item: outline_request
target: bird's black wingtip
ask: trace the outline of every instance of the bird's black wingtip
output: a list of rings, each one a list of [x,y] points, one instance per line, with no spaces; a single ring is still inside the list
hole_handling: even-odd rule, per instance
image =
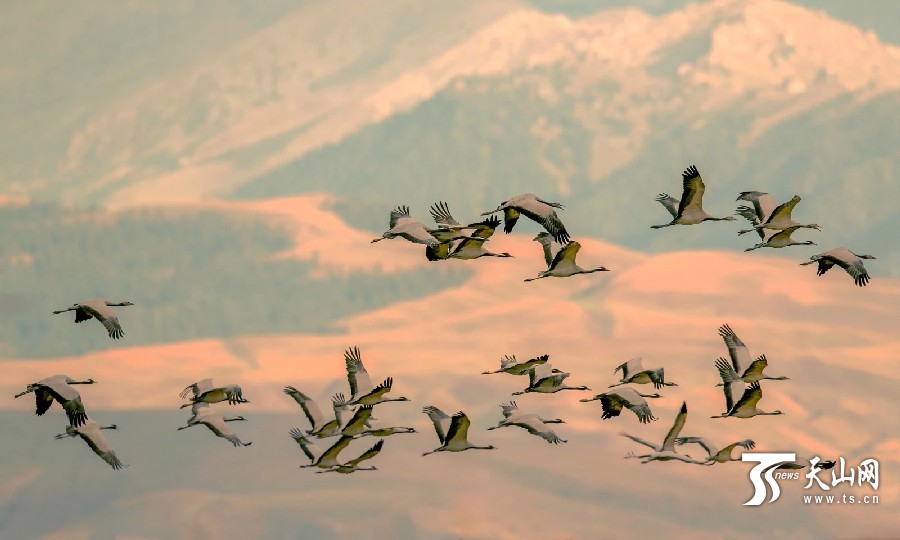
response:
[[[700,176],[700,175],[696,166],[692,164],[688,167],[687,167],[683,173],[683,180],[689,180]]]

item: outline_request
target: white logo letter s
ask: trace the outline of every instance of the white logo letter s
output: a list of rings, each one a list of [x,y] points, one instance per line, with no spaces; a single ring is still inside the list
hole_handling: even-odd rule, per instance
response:
[[[765,481],[772,487],[772,496],[769,502],[775,501],[780,495],[780,488],[773,476],[775,470],[774,466],[789,461],[793,461],[797,458],[795,453],[742,453],[742,461],[748,462],[756,462],[760,464],[751,469],[750,474],[750,478],[755,490],[754,496],[748,501],[743,504],[745,505],[758,506],[764,501],[767,490],[763,481],[763,471],[767,469],[765,476]]]

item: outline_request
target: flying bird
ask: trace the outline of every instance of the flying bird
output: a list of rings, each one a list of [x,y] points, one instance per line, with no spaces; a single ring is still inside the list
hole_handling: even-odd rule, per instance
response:
[[[648,423],[652,420],[656,420],[645,398],[658,398],[662,397],[659,393],[649,394],[643,394],[631,388],[626,387],[620,389],[599,394],[587,399],[581,399],[580,402],[588,402],[599,400],[601,403],[603,413],[601,417],[603,420],[619,416],[623,408],[626,408],[634,413],[641,423]]]
[[[232,405],[251,402],[243,398],[241,386],[235,384],[213,387],[210,378],[186,387],[192,389],[195,384],[200,391],[192,396],[189,403],[181,405],[181,409],[199,403],[206,403],[211,404],[226,401]],[[187,392],[182,390],[183,399],[187,399]]]
[[[705,461],[707,465],[713,465],[716,463],[725,463],[729,461],[743,461],[739,458],[732,458],[732,451],[735,447],[739,446],[746,449],[751,450],[755,447],[755,441],[748,439],[732,443],[720,449],[715,446],[707,439],[700,437],[680,437],[675,440],[676,445],[681,445],[694,443],[699,445],[707,452],[708,456]]]
[[[744,250],[747,252],[765,247],[774,248],[781,248],[798,245],[816,245],[816,243],[812,241],[796,241],[791,238],[792,233],[797,230],[801,226],[793,226],[781,230],[764,241]]]
[[[524,280],[526,282],[548,277],[569,277],[574,275],[608,271],[610,270],[602,266],[595,268],[586,270],[576,264],[575,260],[577,254],[581,247],[580,243],[576,241],[571,241],[559,250],[549,265],[548,269],[540,272],[536,278],[528,278]]]
[[[642,359],[639,357],[635,357],[622,364],[615,368],[614,372],[622,372],[620,382],[609,386],[611,388],[631,383],[638,384],[645,384],[652,383],[657,390],[665,386],[678,386],[676,383],[666,382],[665,377],[664,368],[644,369],[642,365]]]
[[[24,392],[14,395],[15,399],[34,391],[36,402],[36,415],[41,416],[48,411],[55,399],[62,407],[67,415],[70,426],[79,427],[87,421],[87,416],[80,395],[71,385],[80,384],[96,384],[93,379],[77,381],[65,375],[60,374],[45,378],[35,383],[29,384]]]
[[[514,256],[506,252],[498,253],[489,251],[484,247],[484,243],[489,240],[485,238],[467,238],[460,241],[449,255],[449,258],[464,260],[472,260],[483,257],[493,257],[510,258]]]
[[[740,381],[749,384],[762,380],[790,380],[786,376],[770,377],[763,374],[763,372],[768,365],[766,355],[762,355],[752,363],[742,374],[738,374],[733,368],[733,365],[721,357],[716,360],[715,364],[719,372],[723,382],[717,385],[718,386],[736,381]]]
[[[564,390],[577,390],[582,391],[591,389],[585,386],[568,386],[564,384],[564,380],[572,374],[552,370],[550,364],[545,363],[534,366],[528,371],[529,375],[529,385],[523,391],[513,392],[513,395],[521,395],[527,393],[555,393]]]
[[[372,383],[368,373],[361,359],[361,355],[358,347],[347,348],[344,354],[346,371],[351,392],[351,396],[348,405],[373,405],[385,402],[396,401],[409,401],[407,397],[385,398],[384,395],[391,391],[393,378],[389,377],[376,388]]]
[[[483,240],[489,239],[500,224],[500,220],[493,216],[485,220],[465,226],[461,225],[450,213],[446,203],[441,202],[432,206],[431,213],[441,233],[433,233],[441,242],[437,245],[426,245],[426,256],[429,261],[446,260],[450,258],[464,259],[471,258],[477,258],[481,256],[504,256],[504,254],[490,254],[483,249]],[[458,233],[451,235],[460,228],[472,229],[468,237],[461,237]],[[463,239],[453,250],[453,243],[459,239]],[[462,243],[467,239],[473,240],[467,244]]]
[[[652,225],[651,228],[657,229],[675,225],[693,225],[708,221],[735,221],[734,216],[719,218],[711,216],[702,209],[702,198],[705,191],[705,185],[696,167],[692,165],[683,172],[683,192],[680,202],[665,193],[659,195],[656,200],[662,204],[674,218],[670,223],[659,225]]]
[[[330,447],[323,452],[321,452],[318,446],[298,429],[294,428],[290,432],[291,437],[297,442],[303,452],[310,459],[311,463],[306,465],[300,465],[300,468],[319,467],[317,468],[328,469],[342,465],[337,459],[339,453],[354,439],[350,436],[342,436]]]
[[[352,405],[360,405],[369,406],[387,402],[402,401],[409,401],[409,398],[404,397],[388,398],[384,397],[387,393],[391,391],[393,381],[392,377],[388,377],[380,384],[369,392],[352,400],[347,404]]]
[[[500,223],[500,220],[494,216],[482,221],[463,226],[452,216],[446,202],[440,202],[432,205],[430,212],[435,222],[438,226],[439,232],[454,231],[466,229],[472,229],[470,236],[476,238],[490,238]],[[459,239],[448,235],[438,235],[434,233],[440,241]]]
[[[105,462],[111,466],[114,470],[119,470],[125,467],[117,456],[109,443],[100,430],[107,429],[118,429],[116,425],[100,426],[97,422],[92,419],[88,418],[81,426],[77,427],[70,425],[66,427],[66,432],[55,436],[56,440],[72,437],[79,437],[86,442],[91,449]]]
[[[653,453],[642,455],[637,455],[631,453],[625,457],[630,458],[643,459],[642,463],[647,463],[651,461],[661,461],[678,460],[695,464],[703,464],[703,462],[696,461],[689,456],[677,453],[675,450],[675,441],[683,428],[686,421],[687,413],[686,401],[684,402],[662,444],[658,446],[624,432],[619,434],[652,449]]]
[[[535,414],[522,412],[518,407],[515,401],[501,405],[505,417],[495,426],[486,429],[492,430],[504,427],[515,426],[520,427],[526,430],[531,434],[541,437],[549,443],[556,444],[568,442],[560,438],[547,424],[552,423],[565,423],[560,419],[554,419],[550,420],[544,419]]]
[[[336,472],[343,474],[348,474],[362,470],[377,470],[376,466],[366,467],[360,467],[359,465],[364,461],[374,458],[381,450],[385,441],[382,439],[377,442],[368,450],[359,456],[343,464],[340,464],[332,468],[316,471],[318,473]]]
[[[800,265],[807,265],[817,262],[818,266],[817,275],[821,276],[834,266],[837,265],[846,271],[853,279],[856,285],[861,286],[865,286],[870,279],[870,277],[863,263],[862,259],[876,259],[871,255],[858,255],[848,249],[843,247],[839,247],[820,254],[811,256],[809,262],[800,263]]]
[[[367,428],[367,423],[372,414],[373,406],[371,405],[364,405],[357,408],[353,416],[341,430],[341,435],[354,437],[365,432]]]
[[[431,406],[425,406],[423,411],[432,421],[441,446],[433,450],[422,454],[424,456],[438,452],[460,452],[472,449],[495,449],[494,445],[482,446],[474,445],[468,441],[467,436],[470,420],[463,412],[457,412],[452,418],[438,408]]]
[[[537,365],[546,363],[550,356],[546,354],[541,356],[533,358],[523,362],[519,362],[514,355],[505,355],[501,360],[501,366],[499,370],[493,371],[486,371],[481,374],[489,374],[506,373],[514,375],[525,375],[532,368]]]
[[[434,246],[441,242],[434,234],[444,235],[447,231],[447,228],[437,229],[431,229],[427,227],[419,221],[412,218],[408,206],[400,206],[396,209],[390,212],[389,230],[384,232],[382,236],[371,241],[373,243],[386,239],[391,239],[399,237],[403,238],[413,243]],[[452,234],[449,238],[456,238]]]
[[[553,237],[558,242],[565,245],[570,239],[569,235],[554,209],[563,209],[563,204],[545,201],[530,193],[513,197],[501,203],[495,210],[484,212],[483,216],[490,215],[502,210],[504,214],[504,233],[511,233],[519,217],[523,215],[543,226]]]
[[[241,446],[250,446],[252,442],[243,443],[238,436],[227,427],[226,422],[241,421],[247,420],[242,416],[238,416],[231,418],[225,418],[222,414],[217,412],[206,402],[197,402],[192,405],[192,417],[188,419],[187,424],[176,429],[183,430],[198,425],[204,425],[218,437],[226,439],[236,447]]]
[[[72,307],[65,309],[51,312],[54,314],[58,314],[74,310],[76,314],[75,323],[79,323],[89,320],[93,318],[100,322],[107,330],[109,337],[116,339],[122,338],[125,335],[122,329],[116,314],[110,307],[127,306],[135,305],[129,301],[113,303],[103,299],[93,299],[74,304]]]
[[[762,397],[762,390],[759,382],[754,382],[746,388],[742,396],[726,413],[716,416],[711,416],[711,418],[721,418],[732,417],[745,419],[760,415],[779,415],[784,414],[779,410],[768,412],[763,411],[757,408],[757,404]],[[724,388],[731,388],[727,383]]]
[[[338,435],[341,431],[344,421],[343,415],[350,409],[342,393],[336,394],[332,399],[332,406],[334,414],[334,420],[326,421],[317,403],[311,398],[298,390],[292,386],[286,386],[283,390],[283,392],[294,399],[296,403],[300,406],[311,425],[311,429],[306,432],[319,438],[324,438]]]
[[[417,431],[411,427],[405,427],[392,426],[388,427],[374,427],[366,430],[359,436],[371,436],[384,437],[396,434],[411,433],[416,433]]]
[[[791,200],[780,205],[772,211],[766,220],[753,226],[758,229],[763,228],[775,230],[783,230],[791,227],[802,228],[812,228],[820,231],[820,225],[814,224],[802,225],[792,219],[791,214],[794,207],[800,202],[801,198],[795,195]]]

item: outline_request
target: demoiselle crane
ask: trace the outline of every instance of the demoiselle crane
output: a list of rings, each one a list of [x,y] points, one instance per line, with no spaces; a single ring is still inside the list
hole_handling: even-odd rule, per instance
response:
[[[218,437],[226,439],[236,447],[241,446],[250,446],[252,442],[243,443],[236,434],[227,427],[226,422],[241,421],[247,420],[242,416],[238,416],[226,419],[222,414],[217,412],[207,402],[199,402],[192,405],[192,417],[188,419],[187,424],[176,429],[179,430],[187,429],[197,425],[204,425]]]
[[[554,209],[563,209],[563,204],[544,201],[533,194],[529,193],[513,197],[503,202],[494,210],[482,213],[483,216],[490,215],[500,211],[504,211],[504,233],[511,233],[519,217],[523,215],[543,226],[553,237],[556,241],[562,244],[567,243],[570,239],[569,235]]]
[[[840,247],[815,255],[811,256],[809,262],[800,263],[800,265],[808,265],[815,262],[818,263],[817,275],[821,276],[831,268],[836,265],[845,270],[853,279],[857,286],[865,286],[870,279],[870,277],[863,263],[862,259],[876,259],[871,255],[858,255],[844,247]]]
[[[438,452],[459,452],[474,449],[496,449],[493,445],[484,446],[474,445],[468,441],[467,436],[470,420],[462,411],[458,412],[451,417],[436,407],[426,406],[422,410],[432,421],[441,446],[433,450],[422,454],[424,456]]]
[[[189,407],[197,403],[213,403],[226,402],[231,405],[246,403],[250,403],[250,401],[243,398],[241,386],[234,384],[214,387],[210,384],[207,386],[202,386],[203,390],[199,393],[193,395],[188,403],[181,405],[181,408]]]
[[[384,443],[384,439],[378,441],[368,450],[359,456],[345,463],[336,466],[332,468],[316,471],[318,473],[336,472],[343,474],[349,474],[357,471],[366,470],[377,470],[376,466],[364,467],[359,467],[361,462],[374,458],[380,452]]]
[[[656,198],[669,212],[673,217],[672,221],[666,224],[658,225],[652,225],[651,228],[657,229],[677,225],[695,225],[707,221],[735,221],[733,215],[720,218],[714,217],[705,212],[702,207],[702,200],[705,190],[705,185],[696,167],[692,164],[682,173],[683,179],[683,192],[679,202],[672,197],[665,193],[661,194]]]
[[[711,416],[711,418],[721,418],[732,417],[745,419],[760,415],[779,415],[784,414],[779,410],[768,412],[758,409],[757,405],[762,396],[762,390],[759,382],[754,382],[746,388],[742,396],[726,413],[716,416]],[[727,384],[725,387],[730,388]]]
[[[537,277],[523,280],[527,282],[548,277],[569,277],[574,275],[608,271],[610,270],[602,266],[587,270],[577,265],[575,261],[577,254],[581,247],[580,243],[576,241],[571,241],[557,252],[548,269],[540,272]]]
[[[501,366],[499,370],[493,371],[486,371],[481,374],[490,374],[505,373],[515,375],[523,375],[527,374],[529,370],[535,366],[546,363],[549,359],[549,355],[546,354],[533,358],[523,362],[518,361],[515,355],[505,355],[501,360]]]
[[[632,388],[625,387],[595,395],[595,397],[578,400],[581,402],[588,402],[600,400],[602,408],[602,414],[601,419],[609,419],[620,415],[623,408],[626,408],[634,413],[641,423],[648,423],[652,420],[656,420],[645,398],[658,398],[662,397],[659,393],[647,394],[643,394]]]
[[[389,230],[383,233],[381,237],[373,239],[372,243],[378,242],[385,239],[391,239],[399,237],[403,238],[413,243],[435,246],[441,242],[434,234],[438,234],[442,236],[447,232],[447,228],[437,229],[431,229],[427,227],[419,221],[412,218],[408,206],[400,206],[396,209],[390,212]],[[457,237],[451,234],[449,238]],[[459,235],[460,238],[464,236]]]
[[[781,230],[764,241],[744,250],[747,252],[766,247],[773,248],[781,248],[799,245],[816,245],[816,243],[812,241],[794,241],[791,236],[800,226],[793,226]]]
[[[739,446],[748,450],[752,450],[755,446],[755,441],[748,439],[731,443],[720,449],[715,446],[712,442],[705,438],[699,437],[680,437],[675,440],[676,445],[692,444],[698,444],[706,451],[708,455],[705,461],[707,465],[713,465],[716,463],[725,463],[729,461],[742,461],[741,458],[733,458],[732,453],[733,449]]]
[[[344,354],[345,364],[351,395],[347,405],[375,405],[381,403],[395,401],[409,401],[407,397],[385,398],[385,394],[391,391],[393,379],[389,377],[377,387],[374,386],[362,361],[360,352],[358,347],[347,348]]]
[[[526,430],[531,434],[542,438],[549,443],[556,444],[568,442],[560,438],[547,424],[552,423],[565,423],[560,419],[546,420],[535,414],[525,412],[520,410],[515,402],[510,402],[501,406],[505,418],[496,425],[486,429],[492,430],[504,427],[515,426],[520,427]]]
[[[738,374],[733,368],[733,365],[723,358],[718,358],[715,363],[723,382],[716,386],[740,380],[745,383],[750,384],[762,380],[789,380],[787,376],[770,377],[762,373],[769,364],[765,355],[762,355],[752,362],[742,374]]]
[[[70,425],[66,427],[66,433],[56,435],[55,438],[60,439],[78,436],[87,443],[94,453],[115,470],[119,470],[127,466],[122,463],[101,431],[104,429],[118,429],[116,425],[100,426],[97,422],[92,419],[88,418],[81,426],[77,427]]]
[[[529,370],[529,385],[522,391],[513,392],[512,395],[521,395],[527,393],[555,393],[564,390],[575,390],[579,391],[590,390],[590,388],[583,386],[568,386],[564,384],[564,380],[570,376],[570,373],[554,371],[549,363],[537,365]]]
[[[816,224],[803,225],[792,219],[791,214],[795,206],[800,202],[801,198],[796,195],[787,202],[780,205],[774,209],[766,220],[761,223],[754,225],[755,229],[763,228],[775,230],[782,230],[793,227],[798,228],[812,228],[820,231],[820,226]]]
[[[104,299],[93,299],[77,303],[69,308],[51,312],[54,314],[58,314],[74,310],[76,314],[75,323],[79,323],[89,320],[93,318],[100,322],[107,330],[109,337],[115,339],[119,339],[125,335],[122,329],[116,314],[110,307],[130,306],[134,305],[131,301],[126,301],[114,303]]]
[[[354,439],[350,436],[342,436],[331,446],[322,453],[318,446],[298,429],[294,428],[290,432],[291,437],[296,441],[304,453],[310,459],[311,463],[306,465],[300,465],[300,468],[305,468],[316,467],[324,469],[329,469],[342,465],[337,459],[339,453]]]
[[[48,411],[54,401],[58,402],[65,411],[70,425],[78,428],[86,422],[87,416],[80,395],[71,385],[82,384],[96,384],[92,378],[80,381],[75,380],[65,375],[60,374],[49,377],[28,385],[25,391],[15,395],[15,399],[34,391],[36,402],[36,415],[41,416]]]
[[[631,383],[636,384],[645,384],[652,383],[657,390],[665,386],[678,386],[676,383],[666,382],[664,368],[644,369],[642,365],[642,360],[639,356],[629,360],[615,368],[614,373],[622,371],[620,382],[609,386],[611,388]]]
[[[704,464],[686,455],[680,454],[675,451],[675,441],[682,430],[686,421],[687,413],[686,402],[683,402],[682,406],[673,423],[662,444],[658,446],[624,432],[619,434],[652,449],[653,453],[642,455],[637,455],[631,453],[625,457],[630,458],[643,459],[642,463],[647,463],[651,461],[661,461],[678,460],[695,464]]]

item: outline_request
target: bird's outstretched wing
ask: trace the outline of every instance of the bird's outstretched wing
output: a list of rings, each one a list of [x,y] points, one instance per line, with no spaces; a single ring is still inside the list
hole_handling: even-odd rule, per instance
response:
[[[683,193],[679,204],[677,216],[682,216],[687,208],[702,210],[702,198],[705,191],[705,185],[695,165],[690,165],[683,173]]]
[[[371,448],[362,454],[346,463],[348,465],[355,468],[357,466],[362,462],[366,460],[374,458],[381,450],[385,441],[382,439],[375,443]]]
[[[392,229],[397,226],[398,222],[402,221],[405,217],[411,219],[409,207],[404,205],[402,205],[391,211],[390,216],[389,228]]]
[[[445,443],[452,441],[463,440],[467,439],[467,433],[470,421],[463,411],[458,411],[451,419],[450,427],[447,433],[447,437]]]
[[[423,408],[423,412],[431,419],[440,442],[443,444],[446,439],[447,431],[450,425],[451,417],[439,409],[433,406],[427,406]]]
[[[461,224],[455,219],[453,217],[449,210],[448,206],[446,202],[440,201],[440,202],[433,204],[430,209],[430,213],[436,224],[442,228],[454,228],[461,227]]]
[[[679,200],[665,193],[662,193],[657,196],[655,200],[661,203],[672,216],[674,219],[678,214]]]
[[[355,398],[363,394],[370,392],[374,387],[366,370],[361,359],[360,351],[358,347],[347,348],[344,356],[349,385],[351,390],[351,398]]]

